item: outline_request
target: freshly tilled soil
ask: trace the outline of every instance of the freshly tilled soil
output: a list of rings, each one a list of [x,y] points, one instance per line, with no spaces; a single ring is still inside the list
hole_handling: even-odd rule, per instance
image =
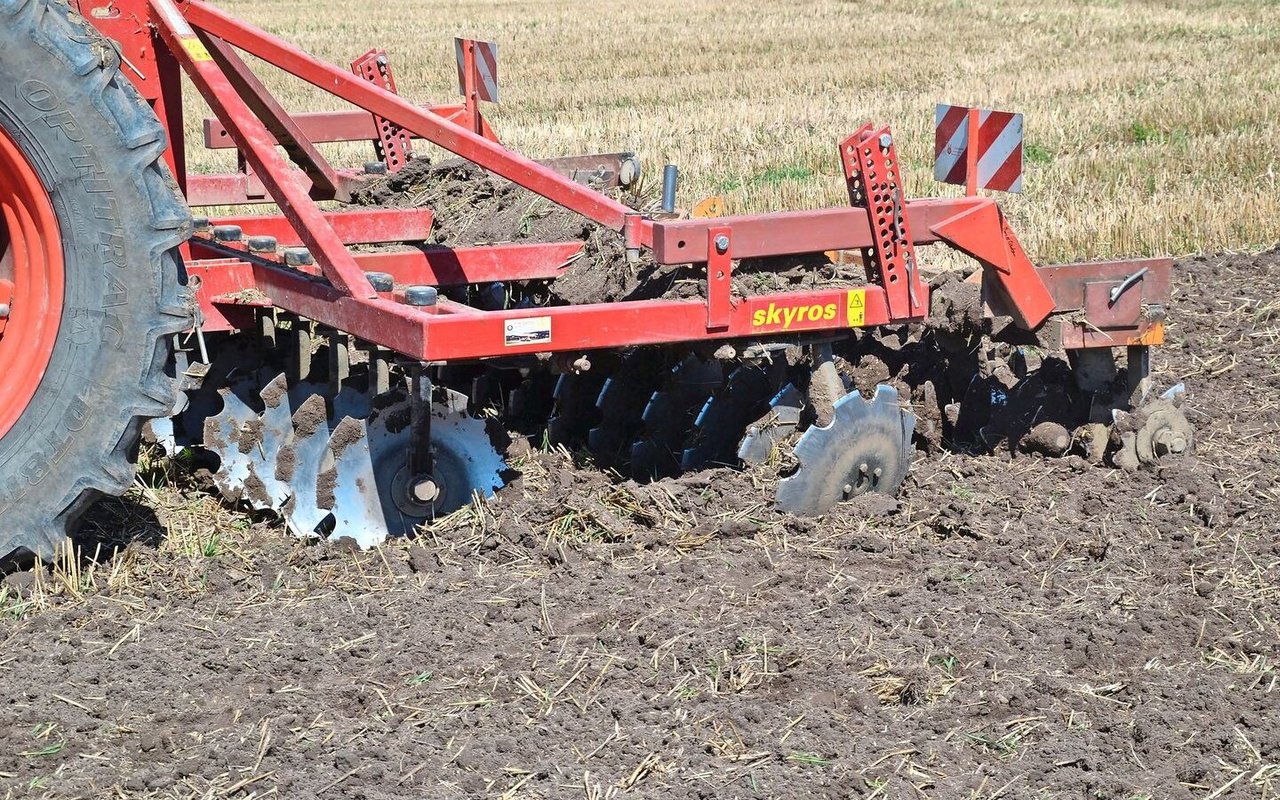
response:
[[[417,541],[366,553],[293,542],[263,522],[192,554],[165,543],[136,542],[69,588],[43,572],[5,578],[0,665],[0,782],[11,797],[530,797],[1199,798],[1274,797],[1280,787],[1280,630],[1276,614],[1280,571],[1280,405],[1280,254],[1191,258],[1179,265],[1168,344],[1152,357],[1159,382],[1187,382],[1198,439],[1194,454],[1131,475],[1071,457],[919,455],[900,498],[864,497],[816,520],[790,518],[770,510],[768,477],[719,469],[643,485],[617,481],[563,453],[529,452],[519,481],[490,504],[456,514]]]

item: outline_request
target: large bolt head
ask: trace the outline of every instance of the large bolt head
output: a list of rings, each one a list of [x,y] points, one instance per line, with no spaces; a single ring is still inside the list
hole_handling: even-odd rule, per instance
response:
[[[286,265],[294,267],[301,266],[308,266],[314,263],[314,259],[311,253],[306,248],[290,248],[284,251],[284,261]]]
[[[6,319],[10,316],[11,312],[11,308],[9,304],[5,303],[0,303],[0,319]]]
[[[441,497],[441,488],[433,478],[425,478],[413,483],[410,491],[413,498],[417,502],[426,505],[433,503]]]
[[[722,255],[728,251],[730,244],[730,240],[728,236],[724,234],[720,234],[715,237],[714,244],[718,253]]]
[[[887,133],[880,135],[878,142],[880,147],[883,149],[888,149],[892,144],[892,136]]]
[[[1187,440],[1182,434],[1170,429],[1164,429],[1158,433],[1154,439],[1154,443],[1166,452],[1174,454],[1181,454],[1186,451],[1188,444]]]
[[[382,272],[367,272],[366,276],[375,291],[380,292],[391,292],[394,287],[394,280],[392,275]]]
[[[409,305],[419,307],[434,306],[438,301],[438,292],[435,287],[427,286],[410,286],[405,289],[405,303]]]
[[[222,225],[214,227],[213,232],[214,239],[221,242],[235,242],[240,241],[243,235],[243,231],[239,226],[233,225]]]
[[[625,187],[629,187],[636,183],[640,176],[641,170],[641,165],[638,159],[633,156],[622,160],[620,165],[618,179],[621,186]]]
[[[252,236],[247,239],[248,250],[252,253],[272,253],[276,251],[278,245],[277,238],[270,236]]]

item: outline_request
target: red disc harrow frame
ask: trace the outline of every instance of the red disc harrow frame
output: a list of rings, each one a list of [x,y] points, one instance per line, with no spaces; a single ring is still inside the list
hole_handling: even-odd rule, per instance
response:
[[[170,130],[170,164],[193,207],[268,202],[279,207],[279,215],[222,217],[199,227],[188,245],[187,268],[198,288],[204,331],[251,326],[255,309],[277,307],[421,361],[443,361],[844,329],[924,320],[931,303],[916,258],[917,246],[939,242],[969,254],[981,265],[984,296],[992,309],[1028,329],[1050,330],[1066,348],[1150,345],[1162,340],[1161,309],[1169,294],[1169,259],[1035,267],[994,200],[984,197],[906,200],[892,131],[868,124],[839,145],[839,158],[851,191],[849,207],[691,220],[654,220],[573,179],[574,170],[619,166],[619,156],[586,156],[539,163],[502,146],[481,114],[473,91],[462,104],[420,107],[397,95],[386,53],[372,50],[347,69],[327,64],[201,0],[85,0],[85,15],[117,42],[136,84]],[[351,245],[428,240],[433,216],[429,209],[321,209],[320,200],[346,200],[366,174],[334,168],[317,149],[317,142],[370,141],[389,170],[404,164],[413,140],[425,140],[618,233],[631,252],[648,249],[659,264],[706,264],[705,300],[649,300],[487,312],[440,296],[433,306],[404,303],[403,287],[555,279],[582,253],[581,241],[452,248],[425,246],[406,252],[353,253]],[[867,285],[747,297],[733,295],[731,277],[737,259],[833,251],[862,250],[868,267]],[[188,174],[179,70],[187,75],[216,116],[204,128],[206,147],[236,149],[241,169],[229,175]],[[352,105],[346,112],[292,115],[284,109],[243,60],[247,53]],[[376,292],[365,274],[372,271],[392,274],[397,289]],[[254,249],[253,237],[275,237],[278,248]]]

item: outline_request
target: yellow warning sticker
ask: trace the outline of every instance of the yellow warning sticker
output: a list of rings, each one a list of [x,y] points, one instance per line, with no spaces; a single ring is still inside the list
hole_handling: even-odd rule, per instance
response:
[[[181,39],[183,47],[194,62],[206,62],[212,60],[212,56],[202,41],[195,37],[190,37]]]
[[[846,301],[846,324],[850,327],[862,327],[865,323],[865,308],[866,289],[861,289],[848,290]]]

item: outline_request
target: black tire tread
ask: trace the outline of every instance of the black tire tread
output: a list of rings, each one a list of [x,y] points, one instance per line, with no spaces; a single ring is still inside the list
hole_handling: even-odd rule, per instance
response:
[[[87,93],[100,114],[113,125],[130,157],[118,166],[131,175],[149,202],[150,239],[146,242],[152,265],[161,283],[156,305],[147,322],[147,351],[153,354],[148,363],[140,364],[133,400],[122,405],[114,418],[95,423],[120,431],[114,447],[95,464],[82,464],[80,478],[69,482],[57,507],[65,509],[42,530],[8,531],[9,541],[0,540],[0,559],[23,550],[40,557],[49,558],[87,508],[102,495],[121,495],[133,484],[135,451],[143,422],[172,413],[180,387],[166,373],[173,335],[192,328],[194,298],[185,285],[183,264],[176,248],[191,235],[191,218],[184,199],[164,160],[168,141],[161,123],[121,69],[121,60],[115,48],[63,0],[0,0],[0,23],[27,34],[33,43],[44,48],[93,90]]]

